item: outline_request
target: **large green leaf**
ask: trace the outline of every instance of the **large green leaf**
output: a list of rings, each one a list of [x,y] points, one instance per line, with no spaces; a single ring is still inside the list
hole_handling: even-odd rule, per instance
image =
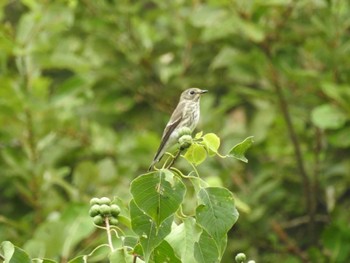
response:
[[[195,243],[194,257],[198,263],[216,263],[220,262],[220,257],[218,249],[214,240],[206,231],[203,231],[198,242]]]
[[[136,204],[134,200],[131,200],[130,205],[130,211],[131,223],[133,231],[139,235],[139,241],[142,247],[143,255],[146,262],[150,258],[151,254],[155,248],[159,245],[170,232],[171,230],[171,225],[173,221],[173,216],[170,216],[159,225],[154,222],[151,217],[144,213]]]
[[[225,188],[217,187],[210,187],[206,188],[202,188],[198,194],[198,198],[201,204],[197,207],[196,212],[196,216],[198,224],[205,229],[208,233],[215,241],[219,251],[222,251],[222,240],[237,220],[239,215],[237,210],[234,204],[234,200],[233,196],[231,192]]]
[[[158,226],[167,218],[176,212],[183,200],[186,188],[180,179],[173,174],[170,170],[163,169],[158,171],[146,174],[139,177],[132,181],[131,186],[131,193],[137,206],[148,215],[149,215]]]
[[[155,262],[163,262],[180,263],[185,261],[180,261],[180,259],[175,255],[174,250],[169,244],[167,241],[163,240],[159,246],[158,245],[154,251],[153,256],[154,263]],[[185,262],[190,262],[186,260]]]
[[[195,263],[196,261],[194,257],[194,247],[195,243],[199,241],[199,238],[202,231],[202,228],[198,226],[195,219],[191,217],[183,219],[183,222],[175,227],[173,226],[170,234],[165,238],[174,249],[176,254],[181,258],[182,262],[191,263]]]
[[[133,256],[128,253],[127,252],[125,248],[119,248],[110,253],[108,258],[110,263],[129,263],[133,261]]]

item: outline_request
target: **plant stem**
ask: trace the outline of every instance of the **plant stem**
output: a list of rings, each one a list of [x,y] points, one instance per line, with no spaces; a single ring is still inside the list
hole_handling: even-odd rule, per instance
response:
[[[112,252],[114,251],[114,249],[112,241],[111,231],[109,222],[109,218],[107,217],[105,217],[106,233],[107,231],[108,244]]]

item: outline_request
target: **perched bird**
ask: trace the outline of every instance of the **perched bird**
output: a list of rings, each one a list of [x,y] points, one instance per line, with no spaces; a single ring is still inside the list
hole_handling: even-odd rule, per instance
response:
[[[197,125],[200,115],[200,99],[201,95],[209,91],[206,90],[202,90],[198,88],[191,88],[182,92],[179,102],[177,106],[171,116],[169,121],[166,126],[163,133],[160,145],[148,170],[148,171],[152,170],[155,164],[160,161],[166,150],[175,144],[178,140],[179,135],[179,131],[184,127],[186,127],[193,131]]]

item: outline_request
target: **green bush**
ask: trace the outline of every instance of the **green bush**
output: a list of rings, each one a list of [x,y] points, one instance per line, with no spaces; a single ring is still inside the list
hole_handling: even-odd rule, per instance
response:
[[[313,1],[307,0],[291,1],[267,0],[245,1],[169,1],[59,0],[53,1],[13,0],[0,2],[0,171],[0,240],[8,240],[22,248],[33,258],[49,258],[63,262],[77,255],[86,255],[105,241],[105,236],[96,230],[87,214],[91,197],[118,196],[130,201],[129,185],[132,180],[147,169],[165,123],[173,109],[181,90],[194,86],[209,90],[202,103],[200,130],[211,131],[222,139],[221,151],[226,153],[242,138],[253,135],[256,145],[249,153],[249,165],[237,162],[208,159],[197,167],[200,177],[212,186],[225,187],[233,193],[241,217],[233,231],[228,233],[227,247],[221,262],[232,262],[236,254],[242,251],[258,262],[347,262],[350,252],[348,248],[349,164],[350,69],[349,52],[349,1]],[[101,262],[108,248],[103,247],[90,259]],[[195,200],[189,199],[185,214],[193,209]],[[180,170],[188,171],[186,164],[180,160],[177,165]],[[121,203],[120,224],[125,204]],[[5,247],[13,249],[8,242]]]

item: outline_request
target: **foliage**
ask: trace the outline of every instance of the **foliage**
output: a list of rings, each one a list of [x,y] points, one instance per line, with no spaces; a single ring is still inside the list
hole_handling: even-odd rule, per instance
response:
[[[0,124],[0,193],[0,240],[8,240],[27,251],[32,258],[50,258],[64,262],[75,255],[84,255],[105,241],[105,237],[95,230],[87,216],[88,202],[94,196],[118,196],[125,200],[131,199],[129,185],[133,178],[147,169],[160,135],[182,89],[192,86],[210,90],[202,99],[200,130],[210,130],[222,139],[220,152],[229,154],[231,146],[250,135],[254,136],[255,146],[249,153],[249,166],[235,162],[209,159],[197,167],[199,174],[211,187],[224,186],[233,191],[240,218],[233,231],[228,233],[228,243],[222,262],[232,262],[236,254],[242,251],[259,262],[345,262],[350,254],[347,244],[349,239],[349,192],[350,104],[349,17],[350,7],[348,1],[322,0],[191,1],[59,0],[53,1],[14,0],[0,2]],[[106,248],[102,247],[90,259],[101,262]],[[186,214],[195,208],[194,201],[189,201],[184,209]],[[180,170],[189,168],[181,159],[178,164]],[[125,252],[119,249],[113,257]],[[122,208],[120,217],[126,216]]]
[[[118,198],[112,201],[107,197],[98,198],[94,197],[90,201],[90,207],[89,214],[96,226],[106,230],[108,243],[100,245],[87,255],[76,257],[68,263],[87,262],[100,247],[109,246],[110,251],[108,256],[109,262],[204,262],[220,262],[227,245],[227,233],[238,219],[238,212],[234,204],[233,194],[227,189],[222,187],[211,187],[198,176],[189,175],[185,176],[181,171],[169,165],[168,168],[164,168],[144,174],[135,179],[131,183],[130,191],[132,196],[128,206],[123,207],[124,212],[122,216]],[[28,254],[8,241],[3,241],[2,246],[2,256],[5,262],[32,262]],[[220,145],[220,139],[213,133],[202,137],[197,135],[197,141],[206,143],[187,145],[188,151],[196,151],[201,147],[217,151],[217,147],[213,147],[213,143]],[[182,208],[186,202],[185,195],[189,188],[194,188],[197,201],[195,210],[189,215],[182,214]],[[195,154],[190,159],[186,159],[191,165],[196,165],[201,157]],[[118,248],[114,248],[113,239],[114,233],[120,244]],[[246,140],[240,144],[245,149],[249,149],[250,143]],[[179,137],[179,152],[185,150],[181,144],[182,137]],[[234,154],[243,155],[245,151],[233,150]],[[119,228],[119,219],[123,222],[126,229]],[[185,181],[189,180],[193,186],[186,186]],[[79,238],[78,233],[71,233],[75,238]],[[43,260],[56,262],[51,260],[39,259],[39,261]],[[49,225],[47,230],[52,231]]]

